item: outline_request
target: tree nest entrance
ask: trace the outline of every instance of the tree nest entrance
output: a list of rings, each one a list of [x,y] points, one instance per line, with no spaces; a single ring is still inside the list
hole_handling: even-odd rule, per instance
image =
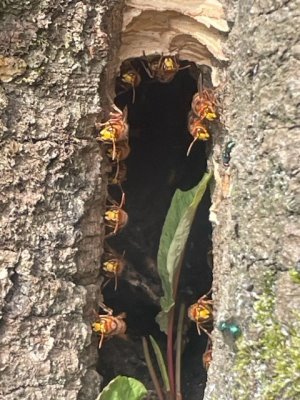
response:
[[[200,67],[188,62],[180,62],[180,69],[169,83],[163,83],[152,78],[144,67],[143,58],[130,59],[131,66],[140,73],[141,81],[135,89],[133,102],[133,90],[125,87],[117,79],[115,104],[121,109],[128,107],[129,138],[130,154],[126,160],[127,172],[126,180],[122,185],[126,196],[125,209],[129,217],[129,221],[125,228],[116,235],[107,239],[108,245],[120,254],[124,253],[126,266],[118,280],[118,287],[115,292],[113,279],[107,284],[103,291],[104,303],[113,309],[115,313],[126,312],[127,332],[128,336],[127,340],[117,338],[107,341],[100,351],[98,368],[106,384],[117,375],[126,375],[142,380],[148,389],[152,387],[143,356],[141,337],[151,335],[158,341],[161,347],[165,349],[166,336],[161,332],[155,321],[155,317],[159,311],[159,298],[162,292],[156,264],[159,241],[163,224],[175,189],[188,190],[199,182],[206,170],[207,164],[207,154],[210,150],[211,142],[196,142],[187,158],[186,153],[192,138],[187,129],[187,119],[193,95],[197,92],[197,80],[201,70],[206,85],[211,86],[210,69],[204,66]],[[180,279],[179,294],[187,306],[194,302],[211,288],[212,280],[212,268],[209,259],[211,252],[211,226],[208,219],[210,203],[210,195],[208,189],[198,209],[188,240]],[[185,400],[193,400],[202,398],[206,379],[206,372],[202,365],[202,356],[206,346],[206,335],[198,336],[195,325],[187,320],[185,325],[183,363],[183,394]],[[119,201],[120,197],[120,189],[116,186],[108,186],[109,196]]]

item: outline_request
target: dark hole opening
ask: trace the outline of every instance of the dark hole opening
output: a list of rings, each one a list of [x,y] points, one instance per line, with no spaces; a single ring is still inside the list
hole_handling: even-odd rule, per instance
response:
[[[185,156],[192,138],[187,129],[187,117],[190,110],[193,95],[197,90],[197,74],[201,70],[193,66],[178,72],[170,83],[161,83],[149,78],[138,59],[131,61],[141,74],[142,82],[135,90],[135,101],[132,105],[132,91],[128,90],[116,95],[115,104],[122,109],[128,106],[129,140],[131,152],[127,160],[127,181],[122,185],[126,196],[125,209],[129,216],[128,225],[114,237],[108,239],[109,245],[121,254],[125,249],[125,257],[128,264],[118,281],[118,290],[114,292],[114,283],[110,282],[103,291],[105,304],[113,309],[115,313],[127,312],[128,340],[116,338],[106,341],[100,352],[98,369],[106,384],[117,375],[126,375],[142,380],[148,389],[153,387],[146,367],[142,350],[141,337],[151,335],[157,340],[165,355],[166,336],[161,332],[154,318],[160,310],[159,301],[162,292],[156,268],[156,261],[161,231],[172,197],[176,189],[187,190],[195,186],[201,179],[207,168],[207,154],[210,143],[196,142],[189,156]],[[211,288],[212,280],[212,271],[208,261],[208,254],[211,248],[211,226],[208,219],[210,200],[209,190],[207,190],[197,212],[188,241],[180,280],[179,295],[188,307]],[[182,361],[182,391],[184,400],[195,400],[202,399],[206,380],[206,372],[202,365],[202,355],[205,350],[207,339],[206,335],[198,336],[195,324],[187,320],[184,338],[185,345]],[[109,186],[109,193],[113,198],[120,199],[119,187]],[[210,81],[210,72],[206,68],[203,73],[205,80]],[[116,93],[122,92],[121,88],[117,86]]]

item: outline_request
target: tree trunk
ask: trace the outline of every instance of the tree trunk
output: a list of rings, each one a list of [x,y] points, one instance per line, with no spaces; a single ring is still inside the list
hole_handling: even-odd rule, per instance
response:
[[[214,149],[215,158],[222,160],[221,149],[230,140],[235,142],[229,169],[223,166],[221,160],[217,169],[221,177],[213,198],[216,208],[217,223],[214,228],[213,240],[214,258],[215,327],[222,321],[235,321],[242,330],[241,342],[249,356],[248,360],[225,335],[215,329],[214,333],[213,356],[206,389],[205,400],[250,399],[269,399],[274,397],[263,394],[271,383],[279,379],[272,351],[278,355],[278,349],[267,349],[272,360],[269,364],[262,354],[266,349],[252,347],[258,342],[269,325],[275,331],[277,324],[290,333],[292,324],[300,325],[299,317],[293,312],[300,307],[300,287],[291,280],[290,273],[299,269],[300,250],[299,222],[299,205],[296,200],[299,189],[299,116],[296,111],[299,101],[299,39],[295,37],[294,26],[299,25],[297,1],[264,1],[256,2],[241,0],[227,2],[228,19],[233,25],[227,46],[231,62],[228,68],[224,99],[224,122],[228,133],[225,138],[220,138]],[[262,298],[274,304],[274,309],[265,309],[264,324],[258,322],[256,315]],[[294,399],[277,390],[276,399]],[[266,282],[271,275],[274,285],[272,290]],[[282,364],[286,355],[279,352],[279,360]],[[241,368],[236,364],[239,358],[245,362]],[[225,175],[230,176],[230,184],[227,188]],[[286,347],[290,346],[291,337],[286,341]],[[275,322],[273,328],[270,321]],[[258,378],[261,370],[262,378]]]
[[[97,338],[91,335],[90,313],[101,299],[99,268],[104,235],[103,221],[106,193],[105,163],[94,130],[95,119],[100,119],[105,97],[112,87],[120,40],[123,0],[78,1],[58,0],[51,1],[3,0],[0,4],[0,89],[1,179],[1,258],[0,280],[1,318],[0,341],[1,399],[95,399],[99,392],[101,379],[96,371],[97,353]],[[276,310],[280,322],[286,324],[294,319],[293,309],[298,307],[299,291],[289,279],[289,271],[296,269],[299,258],[299,231],[296,225],[299,209],[296,201],[299,142],[296,132],[299,122],[296,115],[299,48],[295,32],[297,13],[296,1],[273,1],[225,0],[229,20],[233,26],[227,46],[229,60],[222,118],[227,134],[214,137],[213,153],[216,185],[211,212],[213,225],[214,281],[213,287],[215,328],[222,321],[234,320],[240,326],[247,341],[255,340],[257,334],[252,331],[253,303],[263,292],[263,281],[270,270],[276,278]],[[239,377],[234,368],[237,351],[235,342],[227,343],[223,334],[215,329],[213,335],[213,359],[209,372],[205,400],[223,400],[239,398],[234,395]],[[230,140],[235,142],[229,167],[222,165],[223,146]],[[254,388],[248,398],[254,398]]]
[[[0,63],[1,155],[1,313],[1,399],[94,399],[99,392],[100,377],[95,370],[97,351],[96,336],[91,346],[91,332],[88,311],[95,307],[100,296],[99,285],[99,269],[103,235],[102,217],[105,203],[106,183],[102,178],[103,166],[100,148],[95,138],[94,123],[101,110],[101,94],[104,89],[104,73],[109,57],[113,57],[118,48],[118,38],[114,32],[120,31],[120,1],[79,2],[61,1],[1,1]]]

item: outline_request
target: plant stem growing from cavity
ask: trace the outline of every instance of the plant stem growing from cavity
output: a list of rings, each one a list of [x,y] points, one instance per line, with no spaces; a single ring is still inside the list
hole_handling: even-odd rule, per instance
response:
[[[164,397],[160,384],[153,366],[150,355],[148,343],[145,337],[142,337],[142,341],[144,354],[147,366],[154,386],[159,400],[165,400]]]

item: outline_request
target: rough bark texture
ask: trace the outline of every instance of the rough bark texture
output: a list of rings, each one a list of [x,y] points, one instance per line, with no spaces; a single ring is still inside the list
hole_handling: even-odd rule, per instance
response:
[[[231,189],[227,190],[224,178],[218,183],[213,200],[217,201],[216,214],[219,224],[215,226],[213,235],[214,263],[214,275],[215,323],[232,318],[241,326],[244,336],[255,341],[259,332],[251,332],[251,323],[253,316],[253,304],[263,293],[264,279],[268,271],[273,271],[275,278],[275,304],[279,320],[292,322],[295,318],[290,298],[299,299],[300,288],[290,280],[288,270],[296,268],[299,257],[299,202],[295,201],[299,194],[299,116],[297,110],[299,103],[299,37],[293,28],[299,24],[299,1],[275,1],[262,0],[256,2],[243,0],[236,2],[228,2],[228,15],[233,24],[228,43],[228,52],[231,62],[228,69],[224,100],[225,105],[224,120],[228,133],[224,139],[220,138],[214,149],[214,157],[220,160],[219,175],[231,174]],[[229,400],[242,397],[234,397],[235,382],[233,371],[236,354],[234,343],[228,343],[223,335],[215,329],[213,360],[210,370],[205,399]],[[232,152],[231,167],[227,170],[222,166],[220,143],[225,143],[230,139],[237,143]],[[249,398],[266,399],[257,391],[252,391]],[[220,187],[223,182],[223,195]],[[285,281],[284,290],[280,289]]]
[[[1,39],[0,79],[4,83],[0,89],[1,131],[1,319],[0,339],[1,343],[1,399],[94,399],[99,392],[100,376],[95,372],[96,352],[96,337],[92,346],[89,313],[99,298],[99,268],[103,234],[101,223],[104,208],[105,188],[101,175],[103,170],[101,153],[93,131],[95,117],[99,116],[101,95],[104,88],[104,73],[110,49],[118,49],[115,33],[120,31],[120,2],[112,1],[87,2],[53,1],[33,1],[1,2]]]
[[[1,183],[1,249],[0,290],[1,312],[0,339],[0,397],[7,400],[24,399],[94,399],[99,391],[100,378],[95,371],[96,357],[96,337],[92,346],[89,313],[99,298],[99,267],[103,234],[101,224],[105,201],[106,186],[103,180],[103,165],[100,150],[93,133],[94,120],[98,117],[105,87],[114,85],[103,78],[108,60],[113,64],[118,50],[122,1],[110,0],[74,2],[68,0],[2,1],[0,5],[1,16],[0,39],[0,78],[4,84],[0,87]],[[276,307],[281,320],[292,319],[292,307],[296,308],[300,290],[289,281],[287,270],[294,268],[299,258],[299,229],[295,224],[300,210],[296,200],[296,189],[299,184],[299,138],[295,135],[299,122],[296,115],[299,91],[298,75],[299,43],[295,28],[299,23],[296,1],[233,1],[227,0],[228,18],[233,24],[228,45],[229,64],[224,101],[224,120],[229,136],[215,138],[214,157],[217,161],[215,173],[218,182],[214,194],[214,220],[218,222],[214,229],[214,291],[216,322],[234,317],[247,337],[253,313],[253,302],[260,295],[265,272],[271,269],[275,272],[278,291]],[[215,329],[213,360],[210,369],[205,399],[232,400],[235,383],[232,370],[235,356],[234,345],[226,343],[222,334]],[[230,168],[225,171],[221,162],[221,147],[229,138],[236,142]],[[231,176],[231,191],[224,181],[223,175]]]

